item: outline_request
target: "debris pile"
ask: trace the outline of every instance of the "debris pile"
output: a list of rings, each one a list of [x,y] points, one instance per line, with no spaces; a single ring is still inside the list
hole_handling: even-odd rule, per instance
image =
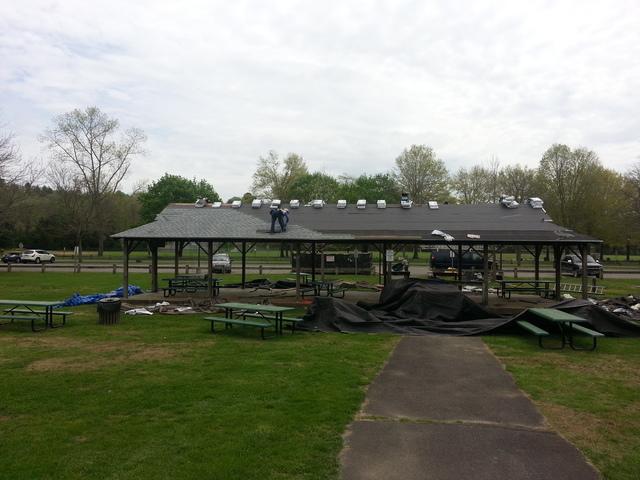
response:
[[[623,316],[629,320],[640,323],[640,298],[632,295],[602,300],[596,302],[600,307],[619,316]]]

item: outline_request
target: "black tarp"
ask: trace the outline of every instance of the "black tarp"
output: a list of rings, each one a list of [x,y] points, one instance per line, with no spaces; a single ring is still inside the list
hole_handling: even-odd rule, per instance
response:
[[[456,286],[437,280],[402,279],[387,284],[381,294],[378,304],[352,303],[329,297],[315,297],[300,327],[304,329],[331,332],[397,333],[414,335],[435,334],[458,335],[456,336],[486,334],[496,330],[505,331],[515,331],[511,323],[515,317],[500,317],[479,305],[459,291]],[[549,307],[565,311],[587,319],[592,327],[608,336],[640,336],[640,327],[588,301],[570,300]],[[553,332],[556,326],[532,316],[530,320]],[[527,318],[525,313],[517,315],[519,319]]]
[[[328,297],[316,297],[306,316],[302,328],[324,331],[417,334],[425,334],[472,335],[486,333],[510,322],[510,318],[502,318],[488,311],[465,296],[453,285],[436,280],[402,279],[388,284],[381,294],[379,303],[373,305],[361,303],[354,305],[339,299]]]

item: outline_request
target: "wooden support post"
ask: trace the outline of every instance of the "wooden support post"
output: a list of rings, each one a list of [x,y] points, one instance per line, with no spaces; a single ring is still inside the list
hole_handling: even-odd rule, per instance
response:
[[[383,242],[381,255],[383,256],[383,285],[387,286],[388,274],[388,263],[386,260],[387,242]]]
[[[128,277],[129,271],[129,242],[127,239],[123,239],[122,243],[123,247],[123,297],[121,298],[128,299],[128,291],[129,281]]]
[[[176,278],[179,274],[179,241],[175,239],[174,246],[174,275]]]
[[[244,240],[241,245],[241,261],[242,265],[241,280],[241,288],[243,289],[245,288],[246,278],[246,243]]]
[[[208,240],[207,245],[207,290],[209,299],[213,299],[215,295],[214,296],[213,281],[213,269],[212,265],[213,249],[213,242]]]
[[[590,252],[589,245],[587,244],[585,245],[580,245],[579,249],[582,262],[582,283],[582,299],[588,299],[588,257]]]
[[[321,251],[321,260],[320,264],[321,274],[321,281],[323,281],[324,283],[325,277],[325,257],[324,246]]]
[[[534,279],[539,282],[540,272],[540,257],[542,249],[541,245],[535,245],[534,256]]]
[[[313,241],[311,247],[311,278],[312,282],[315,282],[316,268],[315,270],[316,256],[316,243],[317,242]]]
[[[488,257],[489,255],[488,244],[483,244],[483,275],[482,298],[482,305],[488,305],[488,299],[489,277]]]
[[[555,294],[556,300],[560,300],[561,298],[560,283],[561,285],[561,270],[560,266],[561,262],[562,248],[559,244],[553,244],[554,258],[555,280]]]
[[[457,271],[458,289],[462,291],[462,279],[463,261],[462,244],[458,245],[457,260]]]
[[[296,281],[296,296],[299,300],[300,296],[300,288],[301,284],[300,280],[301,266],[301,246],[300,242],[296,242]]]
[[[151,251],[151,288],[152,292],[158,292],[158,246],[155,242],[150,242],[149,247]]]

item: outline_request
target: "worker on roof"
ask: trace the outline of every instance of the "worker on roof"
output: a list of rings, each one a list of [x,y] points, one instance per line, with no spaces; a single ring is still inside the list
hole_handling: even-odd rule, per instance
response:
[[[284,213],[280,207],[270,209],[271,221],[271,226],[270,233],[277,233],[275,230],[275,223],[277,219],[280,228],[280,232],[286,231],[286,227],[284,221]]]

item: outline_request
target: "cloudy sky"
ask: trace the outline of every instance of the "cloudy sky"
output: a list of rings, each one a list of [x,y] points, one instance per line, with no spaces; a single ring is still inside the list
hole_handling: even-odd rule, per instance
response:
[[[156,179],[166,172],[209,180],[225,199],[248,190],[258,157],[270,151],[302,153],[310,168],[335,175],[385,172],[392,168],[395,157],[407,146],[418,142],[432,146],[452,171],[497,157],[502,164],[536,165],[545,148],[557,142],[594,149],[605,165],[623,172],[640,159],[640,3],[636,1],[439,1],[200,1],[65,1],[0,0],[0,120],[13,132],[25,158],[47,158],[37,137],[57,114],[92,105],[119,119],[123,127],[140,127],[148,134],[147,157],[136,159],[126,188],[140,181]]]

